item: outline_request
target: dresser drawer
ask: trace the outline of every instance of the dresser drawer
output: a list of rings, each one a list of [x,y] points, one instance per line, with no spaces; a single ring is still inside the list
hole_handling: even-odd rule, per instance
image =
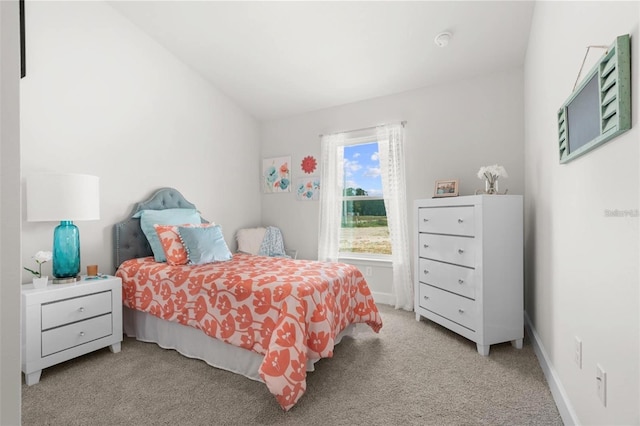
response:
[[[54,327],[79,321],[107,313],[112,312],[112,294],[110,290],[79,297],[58,301],[42,305],[42,330],[46,330]]]
[[[476,296],[476,270],[468,268],[426,259],[419,258],[419,281],[463,296],[474,300]]]
[[[474,227],[474,206],[462,206],[458,207],[441,207],[419,208],[419,232],[426,232],[442,234],[471,236],[475,236]]]
[[[436,260],[469,267],[475,267],[475,238],[430,234],[420,234],[419,239],[419,257]]]
[[[101,338],[112,335],[112,316],[110,313],[101,316],[78,322],[42,332],[42,357],[46,356]]]
[[[419,293],[420,300],[419,302],[421,307],[463,326],[473,331],[476,331],[479,317],[477,305],[474,301],[425,284],[421,283]]]

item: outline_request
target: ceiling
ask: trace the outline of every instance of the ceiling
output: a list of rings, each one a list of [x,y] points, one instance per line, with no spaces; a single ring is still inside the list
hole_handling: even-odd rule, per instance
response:
[[[114,8],[260,121],[270,120],[484,74],[497,70],[521,67],[524,61],[534,4],[530,1],[381,1],[254,2],[234,1],[147,1],[110,1]],[[434,43],[435,36],[444,30],[453,34],[448,46],[441,48]]]

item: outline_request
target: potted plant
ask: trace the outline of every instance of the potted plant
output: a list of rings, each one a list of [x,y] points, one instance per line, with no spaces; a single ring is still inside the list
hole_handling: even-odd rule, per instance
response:
[[[477,174],[478,178],[484,179],[485,183],[485,190],[477,190],[476,194],[482,193],[489,194],[507,194],[507,189],[504,193],[500,193],[498,189],[498,179],[501,177],[509,177],[504,167],[496,164],[494,165],[481,167]]]
[[[35,288],[43,288],[47,285],[48,281],[48,276],[42,276],[42,264],[47,262],[52,259],[52,252],[48,251],[39,251],[33,256],[32,256],[38,265],[38,270],[36,271],[26,267],[23,268],[33,274],[33,283]]]

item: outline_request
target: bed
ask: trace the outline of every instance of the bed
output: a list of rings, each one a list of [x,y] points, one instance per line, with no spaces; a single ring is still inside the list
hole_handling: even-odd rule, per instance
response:
[[[346,264],[232,253],[224,260],[194,264],[172,264],[171,258],[158,261],[141,226],[140,214],[175,209],[196,209],[174,188],[162,188],[145,201],[136,204],[127,219],[114,225],[114,256],[117,276],[122,278],[124,334],[142,341],[153,342],[164,348],[174,349],[186,356],[203,360],[209,364],[263,382],[284,410],[290,410],[306,391],[306,374],[319,359],[332,357],[334,346],[357,325],[378,332],[382,326],[381,318],[365,279],[356,267]],[[198,215],[199,223],[190,225],[198,230],[216,228]],[[189,249],[191,242],[181,239],[189,253],[189,260],[197,259]],[[180,236],[188,232],[180,225]]]

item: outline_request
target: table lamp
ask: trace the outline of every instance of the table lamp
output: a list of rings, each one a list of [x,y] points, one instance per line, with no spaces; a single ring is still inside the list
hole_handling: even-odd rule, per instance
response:
[[[54,231],[52,255],[54,283],[74,282],[80,271],[80,244],[79,231],[73,220],[99,220],[99,178],[95,176],[79,174],[46,173],[28,176],[26,181],[27,211],[27,221],[33,222],[50,221],[61,221]]]

